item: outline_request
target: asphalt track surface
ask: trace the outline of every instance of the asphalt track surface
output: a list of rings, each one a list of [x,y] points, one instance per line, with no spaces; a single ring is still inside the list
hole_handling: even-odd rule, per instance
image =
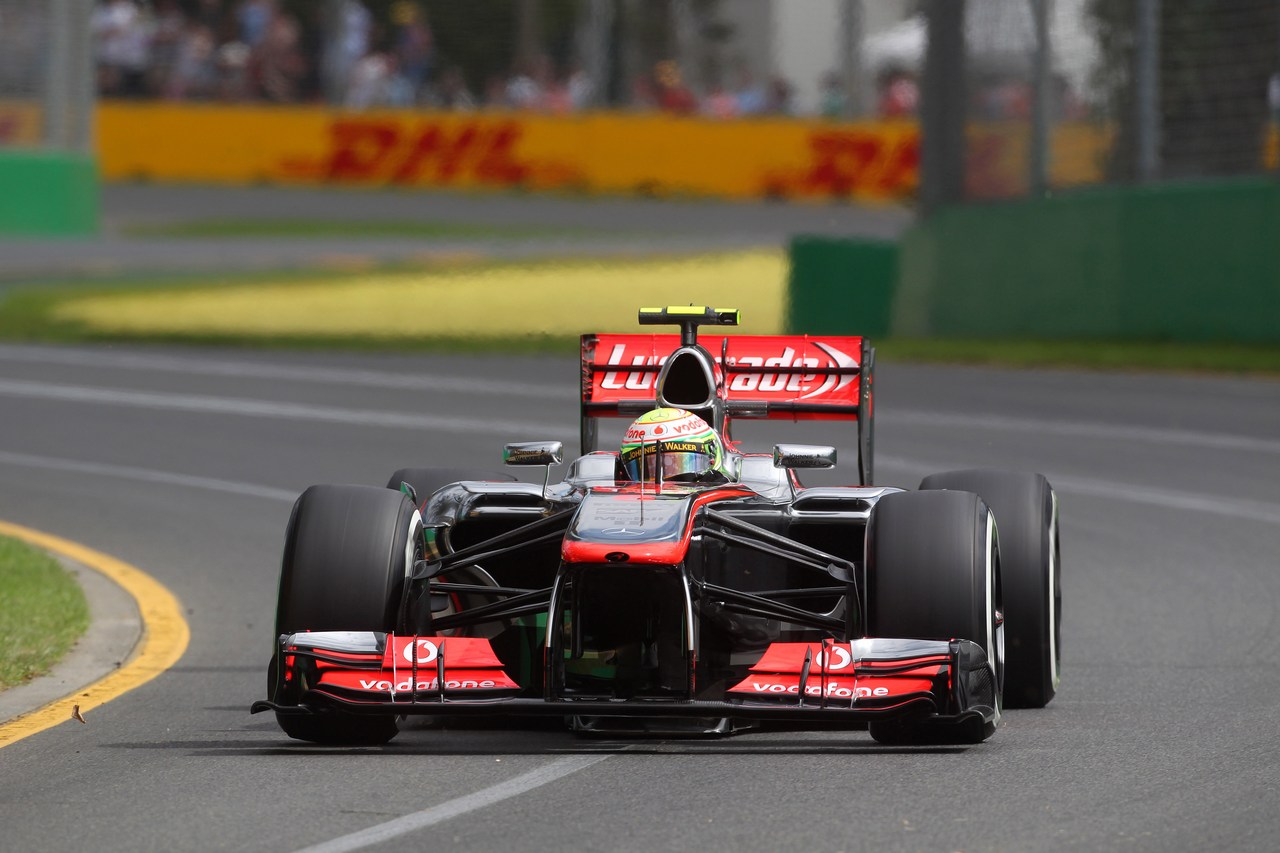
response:
[[[70,539],[133,563],[173,590],[186,608],[192,642],[176,667],[89,714],[87,725],[67,722],[0,749],[0,822],[5,850],[291,850],[300,848],[398,850],[1124,850],[1129,851],[1274,850],[1280,834],[1280,779],[1276,716],[1280,671],[1280,383],[1263,380],[881,365],[877,379],[878,482],[913,486],[928,471],[987,465],[1044,471],[1059,491],[1062,512],[1064,680],[1058,697],[1045,710],[1009,712],[992,740],[971,748],[888,749],[859,731],[767,731],[724,740],[582,740],[552,725],[411,727],[385,748],[321,749],[290,741],[248,705],[263,695],[280,549],[292,499],[310,482],[380,483],[401,465],[496,463],[504,440],[574,437],[576,371],[572,359],[268,354],[116,347],[66,348],[2,345],[0,354],[0,518]],[[798,434],[782,424],[748,437],[761,444]],[[842,458],[852,460],[852,439],[841,436]]]

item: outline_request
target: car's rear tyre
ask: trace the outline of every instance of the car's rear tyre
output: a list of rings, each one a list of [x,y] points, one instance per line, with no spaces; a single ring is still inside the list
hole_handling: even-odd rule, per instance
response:
[[[387,481],[387,488],[399,490],[402,482],[407,482],[417,494],[420,506],[436,491],[446,485],[465,480],[494,481],[515,481],[514,477],[508,474],[494,472],[476,468],[446,467],[434,467],[416,468],[410,467],[396,470]]]
[[[893,745],[931,743],[978,743],[993,734],[998,718],[1003,652],[1002,628],[999,622],[1000,598],[999,558],[990,510],[975,493],[949,492],[901,492],[882,496],[871,513],[866,542],[867,636],[939,640],[966,639],[981,645],[994,669],[995,720],[984,725],[945,729],[910,719],[873,720],[869,725],[870,735],[879,742]]]
[[[1061,597],[1057,499],[1047,479],[1041,474],[992,470],[962,470],[931,475],[923,480],[919,488],[960,490],[978,493],[994,513],[999,536],[1006,639],[1005,704],[1012,708],[1043,708],[1054,696],[1060,680],[1061,650]]]
[[[296,502],[287,529],[281,572],[276,624],[277,635],[309,630],[394,631],[398,626],[401,594],[406,577],[422,554],[422,523],[419,511],[405,495],[371,486],[322,485],[309,487]],[[324,744],[374,744],[389,741],[398,730],[393,716],[361,716],[335,712],[312,715],[276,714],[281,728],[292,738]]]

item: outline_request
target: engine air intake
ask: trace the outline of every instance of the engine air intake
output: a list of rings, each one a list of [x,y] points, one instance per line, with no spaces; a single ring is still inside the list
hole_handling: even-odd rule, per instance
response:
[[[708,355],[701,348],[687,347],[678,350],[670,357],[660,373],[657,385],[659,402],[665,406],[692,410],[711,406],[715,398],[715,383]]]

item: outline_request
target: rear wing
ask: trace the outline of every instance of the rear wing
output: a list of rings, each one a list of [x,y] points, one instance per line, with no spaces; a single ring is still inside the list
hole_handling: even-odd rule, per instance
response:
[[[759,335],[700,335],[693,346],[709,355],[714,386],[716,428],[727,436],[730,420],[737,418],[760,418],[797,421],[806,420],[856,421],[858,429],[859,475],[862,485],[872,484],[874,348],[861,336]],[[633,418],[661,404],[695,408],[679,401],[671,390],[678,382],[670,370],[660,394],[659,374],[673,353],[689,354],[688,337],[676,334],[588,334],[581,337],[581,451],[586,454],[597,449],[597,418]]]

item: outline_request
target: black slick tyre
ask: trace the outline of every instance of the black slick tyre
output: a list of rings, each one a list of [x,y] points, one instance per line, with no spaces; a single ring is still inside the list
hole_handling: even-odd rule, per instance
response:
[[[398,626],[401,594],[407,573],[422,553],[422,516],[407,496],[382,488],[352,485],[321,485],[308,488],[295,504],[287,529],[281,572],[276,624],[276,636],[308,630],[394,631]],[[384,744],[398,732],[394,716],[362,716],[334,712],[314,715],[276,714],[281,728],[292,738],[323,744]]]
[[[949,489],[979,493],[995,515],[1000,545],[1006,640],[1005,703],[1010,708],[1043,708],[1054,696],[1060,680],[1061,652],[1061,596],[1057,498],[1046,478],[1041,474],[992,470],[964,470],[935,474],[923,479],[920,490]]]
[[[882,496],[871,513],[866,539],[866,596],[867,636],[937,640],[968,639],[981,646],[994,669],[995,719],[989,723],[949,730],[907,719],[872,720],[868,732],[877,742],[893,745],[932,743],[980,743],[992,734],[998,721],[1000,684],[1002,673],[1003,639],[998,617],[1000,605],[1000,578],[991,512],[977,494],[957,492],[902,492]]]

